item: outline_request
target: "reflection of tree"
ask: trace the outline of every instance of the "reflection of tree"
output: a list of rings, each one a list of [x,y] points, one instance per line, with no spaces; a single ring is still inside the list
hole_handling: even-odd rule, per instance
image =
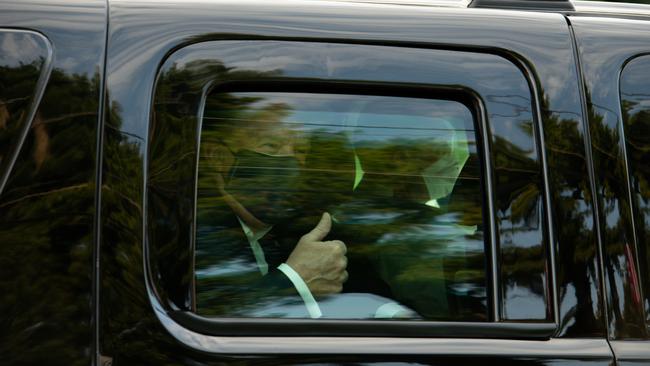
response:
[[[617,113],[594,102],[588,106],[589,118],[596,186],[598,195],[601,221],[601,230],[604,248],[604,263],[606,287],[604,290],[610,307],[610,321],[618,335],[633,337],[645,334],[642,305],[637,286],[638,282],[634,250],[634,236],[628,190],[628,175],[621,136],[621,128]],[[633,103],[623,101],[623,119],[626,136],[635,139],[643,134],[645,129],[640,129],[629,113]],[[643,146],[640,140],[638,144],[634,143],[628,144],[630,166],[644,166],[647,161],[636,161],[639,156],[634,147]],[[624,296],[618,296],[616,291],[622,287]],[[588,92],[588,100],[598,100],[591,97]]]
[[[591,332],[599,335],[604,326],[602,313],[594,304],[600,304],[600,295],[594,291],[599,288],[599,272],[597,264],[597,241],[594,230],[593,205],[587,163],[585,155],[584,134],[579,120],[571,119],[560,119],[556,114],[545,112],[543,118],[552,199],[554,203],[552,216],[557,238],[561,239],[556,262],[559,293],[559,302],[565,319],[560,319],[561,325],[567,327],[561,330],[562,334],[570,335],[574,332]]]
[[[0,200],[0,292],[2,296],[0,303],[0,353],[4,364],[43,364],[82,365],[88,362],[92,336],[90,320],[92,312],[91,304],[94,200],[95,150],[99,88],[98,75],[91,79],[82,75],[69,75],[55,68],[51,74],[45,94]],[[0,93],[0,156],[12,147],[21,125],[16,122],[27,114],[22,96],[31,95],[34,85],[27,80],[29,75],[37,72],[34,65],[24,65],[14,68],[0,68]]]
[[[3,163],[4,159],[12,150],[15,146],[25,122],[25,118],[29,111],[30,103],[33,98],[43,62],[43,59],[29,64],[22,64],[18,67],[0,66],[0,172],[6,167]]]
[[[540,191],[539,186],[541,178],[537,159],[530,158],[528,153],[501,136],[495,136],[493,143],[493,150],[497,190],[496,194],[502,206],[497,209],[504,211],[511,209],[509,220],[514,223],[521,222],[538,221],[530,217],[538,218],[536,210],[540,199]],[[532,140],[532,131],[529,132]]]
[[[175,365],[181,362],[178,357],[187,357],[187,350],[178,348],[178,343],[169,343],[169,338],[153,314],[144,284],[141,220],[144,214],[142,206],[142,150],[143,138],[121,132],[121,111],[118,104],[113,103],[104,134],[104,166],[102,194],[103,205],[101,304],[102,354],[110,355],[114,361],[126,364],[149,364],[154,360],[157,365]],[[193,225],[191,221],[193,206],[187,199],[194,196],[194,164],[196,144],[197,110],[188,106],[197,107],[203,85],[210,79],[246,78],[247,73],[227,70],[218,62],[200,61],[180,67],[175,65],[163,70],[156,92],[149,138],[148,195],[148,247],[150,251],[153,279],[157,284],[157,291],[177,288],[182,290],[177,293],[158,292],[161,296],[179,300],[182,306],[187,298],[189,285],[192,275],[190,262],[192,254],[187,246]],[[194,355],[199,360],[206,356]]]
[[[650,277],[650,238],[648,234],[650,230],[647,219],[650,215],[650,167],[648,163],[650,157],[650,109],[643,103],[650,99],[650,95],[641,93],[628,95],[622,89],[622,109],[625,132],[627,155],[633,202],[635,213],[636,234],[638,239],[637,253],[639,260],[642,290],[645,296],[644,303],[646,318],[650,320],[650,280],[646,280]],[[646,87],[642,86],[642,90]]]
[[[555,114],[544,112],[543,118],[552,200],[554,204],[552,215],[557,237],[561,238],[558,260],[560,297],[561,305],[569,304],[573,307],[564,310],[563,325],[572,318],[576,321],[567,329],[561,331],[569,335],[573,329],[588,330],[597,333],[604,326],[603,315],[592,304],[601,302],[591,289],[596,289],[599,282],[596,248],[593,227],[593,205],[584,147],[584,136],[577,121],[570,119],[561,119]],[[628,209],[616,205],[625,205],[625,200],[618,199],[626,196],[623,167],[617,148],[619,136],[615,126],[608,126],[597,106],[590,106],[589,115],[595,170],[599,175],[595,178],[600,186],[599,195],[603,197],[603,218],[620,211],[624,216]],[[512,219],[530,217],[538,205],[535,201],[539,199],[538,187],[524,184],[526,174],[522,171],[534,171],[533,166],[522,161],[513,170],[521,170],[522,174],[509,175],[516,180],[501,186],[508,188],[502,193],[511,197],[505,202],[512,202],[511,212]],[[532,273],[530,267],[541,273],[543,263],[534,261],[542,255],[538,248],[517,248],[516,252],[502,251],[504,271],[515,273],[521,271],[515,278]],[[613,257],[624,256],[624,238],[631,238],[624,225],[626,217],[605,223],[604,238],[606,242],[620,243],[608,249]],[[607,268],[609,281],[613,281],[616,276],[614,272],[626,272],[617,259],[606,261],[613,265]],[[629,308],[623,309],[618,303],[621,299],[609,299],[617,310],[620,306],[626,317],[633,315]],[[499,142],[495,148],[497,172],[497,181],[499,186]],[[518,161],[515,155],[524,156],[521,151],[504,160],[510,164]],[[570,291],[576,291],[572,298],[568,298]],[[644,136],[642,130],[635,136]],[[609,287],[614,288],[615,283],[611,282]],[[543,104],[548,105],[546,99]]]
[[[547,293],[549,285],[543,280],[547,274],[546,261],[542,231],[542,196],[541,192],[542,178],[539,157],[533,153],[536,149],[529,151],[510,140],[511,136],[509,131],[508,135],[502,134],[493,136],[492,143],[495,184],[496,205],[499,228],[500,248],[499,259],[506,318],[510,319],[547,317],[545,313],[540,314],[538,309],[515,309],[507,303],[519,295],[515,293],[517,288],[525,289],[538,306],[544,306],[548,301]],[[534,147],[534,129],[532,121],[522,121],[516,126],[527,138],[529,149]]]

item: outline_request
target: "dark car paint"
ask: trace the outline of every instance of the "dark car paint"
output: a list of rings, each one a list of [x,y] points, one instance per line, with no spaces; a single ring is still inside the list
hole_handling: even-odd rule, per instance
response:
[[[0,358],[6,364],[89,364],[95,360],[117,364],[217,364],[221,363],[298,364],[412,364],[611,364],[612,353],[605,339],[609,338],[618,359],[649,362],[647,342],[621,339],[647,339],[642,308],[631,305],[628,291],[616,297],[618,283],[629,284],[625,273],[616,270],[620,256],[615,243],[630,237],[630,203],[625,176],[609,175],[609,166],[621,163],[591,147],[621,148],[620,136],[610,140],[595,134],[598,105],[620,110],[616,78],[601,79],[601,72],[617,76],[625,59],[648,51],[647,22],[569,17],[560,14],[352,3],[233,1],[215,2],[111,1],[109,13],[105,1],[44,1],[1,2],[0,29],[29,29],[45,36],[53,47],[52,72],[38,109],[47,127],[33,123],[0,199],[1,258],[15,277],[1,279],[3,324],[0,340]],[[541,135],[542,163],[546,168],[549,244],[554,248],[557,286],[556,335],[549,341],[401,338],[254,338],[203,336],[179,326],[151,301],[157,297],[145,283],[145,193],[151,105],[157,70],[171,52],[192,43],[221,40],[298,41],[482,52],[498,55],[517,65],[529,79]],[[623,190],[602,198],[605,177],[622,184]],[[35,147],[46,130],[48,152],[36,160]],[[621,118],[602,116],[610,130],[617,131]]]
[[[608,304],[608,339],[618,340],[611,345],[618,359],[637,360],[642,359],[647,362],[650,342],[628,343],[620,340],[635,340],[648,339],[647,309],[644,309],[644,295],[638,281],[645,281],[647,287],[648,278],[640,278],[643,273],[638,265],[646,258],[638,258],[639,246],[647,246],[647,242],[641,242],[639,230],[643,230],[642,220],[633,210],[633,198],[628,167],[628,156],[620,96],[621,73],[625,71],[625,66],[639,56],[650,53],[650,33],[646,22],[635,20],[618,20],[614,32],[603,32],[603,26],[609,24],[606,19],[594,17],[574,17],[569,18],[575,31],[583,70],[592,141],[596,188],[599,193],[600,228],[603,246],[606,300]],[[634,350],[642,346],[647,352],[640,354]]]
[[[94,283],[95,224],[97,156],[96,143],[100,122],[100,102],[105,44],[106,3],[102,0],[72,3],[35,1],[3,2],[0,6],[0,29],[27,29],[41,34],[52,46],[51,71],[33,120],[10,172],[0,198],[0,255],[2,267],[0,305],[2,324],[0,328],[0,363],[10,365],[88,365],[93,361],[95,318],[93,289]]]

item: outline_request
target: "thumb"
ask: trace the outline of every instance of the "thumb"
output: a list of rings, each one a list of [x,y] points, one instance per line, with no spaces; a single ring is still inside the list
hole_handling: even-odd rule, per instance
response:
[[[303,239],[309,242],[321,241],[323,239],[327,236],[331,228],[331,216],[326,211],[322,216],[318,224],[308,233],[303,236]]]

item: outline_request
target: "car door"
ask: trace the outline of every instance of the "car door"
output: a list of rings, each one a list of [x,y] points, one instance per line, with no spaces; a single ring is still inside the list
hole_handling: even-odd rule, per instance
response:
[[[87,365],[94,360],[94,245],[96,176],[98,172],[97,139],[100,123],[101,87],[105,33],[106,6],[105,1],[77,1],[79,2],[0,1],[0,269],[0,363],[7,365],[36,365],[40,364]]]
[[[187,4],[111,1],[108,45],[101,202],[99,354],[114,364],[214,364],[224,362],[285,364],[352,363],[571,363],[610,364],[612,354],[606,341],[595,219],[578,71],[569,26],[561,14],[336,2],[198,2]],[[285,267],[319,218],[330,223],[318,230],[334,239],[346,238],[348,279],[340,293],[308,294],[298,265]],[[299,292],[290,297],[274,278],[288,278]],[[291,192],[289,208],[279,197]],[[285,210],[291,222],[276,216]]]
[[[600,223],[603,238],[605,283],[608,325],[608,336],[619,364],[650,362],[648,337],[649,291],[647,224],[647,191],[645,187],[647,159],[644,152],[648,147],[646,129],[648,125],[647,110],[648,96],[647,79],[649,63],[647,42],[649,31],[646,9],[640,8],[635,19],[619,15],[614,18],[607,16],[605,11],[595,9],[591,17],[570,17],[574,32],[584,76],[584,84],[593,151],[596,187],[600,194],[598,199]]]

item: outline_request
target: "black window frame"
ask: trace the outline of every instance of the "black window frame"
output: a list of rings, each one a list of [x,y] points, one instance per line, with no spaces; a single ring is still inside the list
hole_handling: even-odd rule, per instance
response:
[[[650,64],[650,53],[643,53],[630,58],[625,61],[621,68],[618,80],[618,95],[620,104],[622,137],[621,143],[623,151],[623,158],[626,171],[625,181],[630,205],[631,216],[626,222],[633,233],[632,242],[632,266],[636,273],[630,275],[638,279],[638,288],[641,304],[638,310],[645,323],[646,333],[650,337],[650,313],[648,313],[647,303],[650,299],[650,294],[645,292],[650,286],[650,269],[647,264],[650,260],[650,244],[648,244],[645,216],[641,209],[640,199],[637,190],[639,173],[632,161],[631,155],[634,149],[628,138],[628,115],[624,105],[624,101],[630,101],[630,97],[624,94],[626,78],[636,64],[646,65]],[[637,151],[643,147],[637,147]]]
[[[17,126],[14,138],[8,146],[4,159],[0,159],[0,194],[4,191],[17,159],[23,145],[24,144],[37,112],[38,107],[42,98],[53,68],[54,49],[49,39],[41,33],[32,30],[8,28],[0,28],[0,34],[5,36],[12,35],[20,35],[26,37],[30,37],[33,44],[38,44],[39,48],[35,48],[29,58],[19,60],[21,67],[33,66],[35,68],[32,82],[34,87],[31,94],[23,96],[27,101],[27,107],[22,111],[21,116],[16,122]]]
[[[540,339],[548,339],[558,330],[554,253],[551,243],[552,234],[547,219],[549,212],[549,197],[547,172],[544,160],[544,147],[541,138],[540,114],[534,80],[527,68],[521,64],[515,64],[527,79],[534,110],[534,140],[539,150],[543,180],[542,204],[544,215],[542,221],[545,237],[542,244],[548,269],[546,274],[550,277],[547,290],[551,293],[546,306],[550,308],[552,321],[502,321],[497,313],[501,296],[498,250],[493,194],[484,194],[487,209],[491,212],[484,222],[489,232],[485,239],[490,241],[489,250],[490,261],[486,268],[489,279],[487,299],[491,304],[490,322],[427,321],[388,321],[360,320],[237,318],[207,318],[194,314],[186,309],[181,309],[164,297],[165,291],[158,291],[151,268],[147,268],[149,289],[154,308],[163,312],[173,321],[184,328],[211,336],[310,336],[437,337]],[[470,100],[472,114],[476,116],[475,120],[477,140],[481,145],[481,160],[486,192],[493,192],[491,175],[494,171],[491,160],[489,124],[485,105],[479,93],[467,87],[443,85],[405,83],[353,82],[346,80],[297,79],[266,77],[262,80],[246,81],[240,80],[217,83],[213,80],[203,85],[201,100],[197,112],[198,125],[197,152],[200,138],[201,115],[207,95],[214,90],[235,90],[260,92],[276,90],[287,92],[292,88],[327,84],[333,90],[361,89],[371,87],[373,91],[386,90],[401,90],[403,94],[394,92],[384,93],[367,92],[361,94],[368,95],[399,96],[412,93],[416,90],[432,92],[439,95],[450,92],[464,96],[465,101]],[[145,234],[145,264],[151,265],[148,238]],[[198,172],[198,159],[195,159],[195,182]],[[193,202],[196,206],[196,183]],[[190,232],[195,232],[195,223]]]

